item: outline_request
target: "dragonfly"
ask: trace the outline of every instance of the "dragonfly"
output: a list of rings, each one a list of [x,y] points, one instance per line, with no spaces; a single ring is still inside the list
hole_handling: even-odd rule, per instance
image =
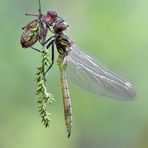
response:
[[[55,47],[56,47],[58,54],[58,58],[57,62],[59,66],[61,81],[64,109],[65,118],[65,122],[67,129],[68,137],[70,137],[72,128],[72,109],[69,89],[68,88],[68,84],[67,79],[69,80],[81,88],[100,96],[104,96],[120,100],[132,100],[136,97],[136,93],[131,83],[121,76],[111,71],[100,63],[100,62],[84,50],[83,50],[71,39],[65,34],[65,32],[69,27],[67,23],[62,19],[60,19],[54,24],[53,28],[53,32],[54,34],[46,47],[48,50],[51,46],[52,55],[51,53],[52,58],[52,62],[48,69],[46,70],[45,74],[49,71],[52,66],[54,62],[54,55]]]
[[[56,12],[52,10],[49,10],[46,15],[42,15],[41,8],[40,0],[38,0],[39,5],[38,14],[31,14],[27,13],[26,15],[32,16],[36,16],[38,18],[28,23],[23,29],[23,32],[21,36],[20,42],[23,48],[27,48],[30,47],[42,53],[42,50],[37,49],[32,46],[38,41],[39,41],[42,46],[47,49],[51,48],[51,63],[43,75],[46,75],[53,65],[55,60],[55,47],[58,53],[58,57],[57,62],[59,67],[60,73],[61,82],[64,108],[65,124],[67,129],[68,137],[70,137],[72,129],[72,108],[70,94],[68,86],[68,80],[69,80],[81,88],[100,96],[104,96],[120,100],[132,100],[136,97],[136,93],[131,83],[127,80],[121,76],[113,72],[100,63],[100,62],[84,50],[83,50],[70,38],[64,33],[70,26],[62,18],[58,16]],[[49,29],[53,35],[46,40],[47,35]]]

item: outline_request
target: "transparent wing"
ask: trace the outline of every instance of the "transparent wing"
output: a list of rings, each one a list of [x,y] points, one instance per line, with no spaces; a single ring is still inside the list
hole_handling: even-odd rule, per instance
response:
[[[133,86],[126,80],[120,76],[110,71],[101,64],[96,60],[89,55],[87,54],[83,51],[75,44],[74,44],[70,47],[70,51],[67,57],[68,62],[68,66],[66,70],[67,75],[69,80],[73,82],[73,83],[86,90],[94,93],[101,96],[105,96],[117,99],[125,100],[129,100],[134,98],[136,94],[134,90],[133,91]]]

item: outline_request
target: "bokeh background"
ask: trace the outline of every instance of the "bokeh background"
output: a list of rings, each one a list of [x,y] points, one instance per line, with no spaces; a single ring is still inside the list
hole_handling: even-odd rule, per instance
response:
[[[37,12],[38,4],[37,0],[1,0],[0,3],[0,88],[0,148],[57,148],[61,147],[66,148],[148,148],[148,59],[148,0],[58,0],[41,0],[42,10],[45,14],[48,9],[53,9],[69,23],[70,28],[67,34],[82,48],[87,50],[110,69],[128,79],[134,86],[137,93],[137,97],[135,101],[129,102],[120,101],[107,98],[99,97],[85,91],[70,83],[69,84],[71,95],[73,110],[73,125],[72,136],[68,139],[64,123],[63,106],[58,66],[55,64],[49,73],[47,84],[48,89],[54,96],[55,102],[48,108],[52,115],[52,120],[51,127],[46,129],[40,122],[40,118],[38,114],[36,101],[37,97],[35,94],[36,84],[34,80],[35,76],[36,68],[40,63],[41,58],[39,54],[29,49],[22,49],[19,43],[20,36],[22,32],[21,28],[27,23],[34,18],[25,16],[25,12]]]

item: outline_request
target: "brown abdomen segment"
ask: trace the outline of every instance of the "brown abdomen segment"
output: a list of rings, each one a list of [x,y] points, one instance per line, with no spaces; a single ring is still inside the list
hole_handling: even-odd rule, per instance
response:
[[[36,19],[34,20],[29,23],[23,28],[24,30],[21,36],[20,40],[20,44],[21,44],[23,48],[27,48],[32,46],[33,45],[39,40],[40,32],[40,28],[39,19]]]

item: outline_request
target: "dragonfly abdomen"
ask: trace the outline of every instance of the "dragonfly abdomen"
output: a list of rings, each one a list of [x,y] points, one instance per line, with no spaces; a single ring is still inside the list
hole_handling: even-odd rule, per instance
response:
[[[68,136],[69,138],[71,134],[72,122],[72,109],[71,105],[70,94],[69,92],[67,80],[66,73],[61,71],[61,80],[62,88],[63,100],[64,108],[65,122],[67,128]]]

